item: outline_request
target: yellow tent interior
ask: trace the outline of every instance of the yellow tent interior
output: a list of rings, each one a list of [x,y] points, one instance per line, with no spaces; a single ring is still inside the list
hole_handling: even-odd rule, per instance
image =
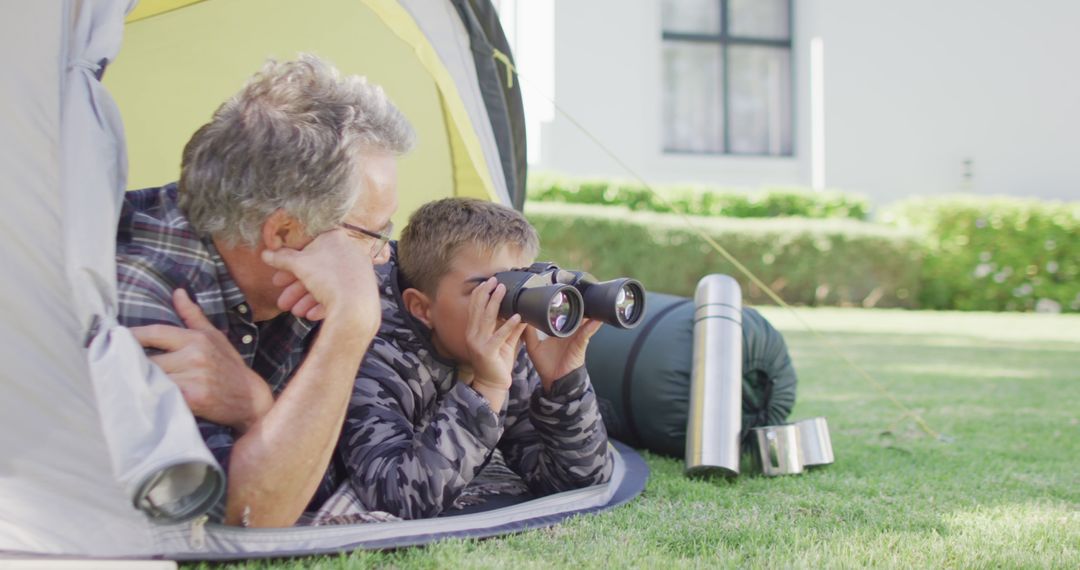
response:
[[[122,112],[128,144],[130,189],[161,185],[177,179],[182,148],[192,133],[209,119],[215,108],[237,91],[268,58],[289,59],[302,52],[315,54],[334,63],[343,73],[362,75],[382,87],[417,129],[417,146],[399,165],[399,195],[401,204],[394,221],[400,229],[410,212],[426,201],[453,195],[499,200],[479,141],[454,81],[432,46],[405,9],[395,1],[378,0],[144,0],[127,16],[122,49],[103,79]]]

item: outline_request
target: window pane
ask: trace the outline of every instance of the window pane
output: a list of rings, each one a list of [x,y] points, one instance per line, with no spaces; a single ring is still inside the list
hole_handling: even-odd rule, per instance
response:
[[[718,44],[665,41],[664,49],[664,150],[673,150],[723,153],[722,56],[721,48]]]
[[[729,134],[732,153],[747,154],[791,155],[793,147],[792,141],[790,52],[786,49],[765,47],[731,46],[729,50],[730,80],[730,112],[731,130]]]
[[[664,0],[662,6],[662,13],[663,31],[672,32],[715,34],[720,34],[720,0]]]
[[[771,39],[786,39],[790,38],[789,13],[789,0],[729,0],[729,9],[730,25],[729,34],[738,37],[749,37]]]

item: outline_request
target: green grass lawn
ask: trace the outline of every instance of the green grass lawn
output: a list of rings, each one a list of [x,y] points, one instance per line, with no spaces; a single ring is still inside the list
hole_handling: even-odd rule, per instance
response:
[[[231,565],[238,568],[345,568],[383,566],[403,568],[698,567],[800,567],[843,566],[1080,568],[1080,316],[966,313],[937,313],[842,309],[801,309],[800,314],[947,438],[946,442],[930,439],[789,314],[768,307],[762,311],[786,336],[800,376],[798,402],[791,419],[825,415],[830,426],[837,463],[799,476],[772,478],[744,475],[731,482],[691,480],[682,475],[682,460],[646,455],[653,474],[643,495],[628,505],[598,516],[586,516],[552,528],[483,541],[454,541],[385,553],[358,552],[349,555]]]

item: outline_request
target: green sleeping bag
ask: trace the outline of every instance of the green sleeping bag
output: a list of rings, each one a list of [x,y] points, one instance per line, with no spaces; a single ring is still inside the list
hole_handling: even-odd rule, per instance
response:
[[[586,363],[609,435],[633,446],[668,455],[680,457],[684,455],[692,361],[694,304],[692,299],[649,292],[647,312],[642,324],[630,331],[604,327],[590,340]],[[742,431],[744,436],[751,427],[784,424],[794,405],[797,377],[782,335],[753,308],[742,308],[743,351],[742,376]]]

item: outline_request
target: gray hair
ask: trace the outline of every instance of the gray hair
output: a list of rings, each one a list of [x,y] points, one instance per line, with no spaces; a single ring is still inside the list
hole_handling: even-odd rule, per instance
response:
[[[215,111],[212,119],[194,134],[183,150],[179,188],[179,203],[197,233],[224,239],[228,244],[258,245],[263,224],[274,211],[282,209],[301,222],[309,235],[317,235],[340,224],[362,192],[360,173],[364,153],[405,154],[412,146],[415,133],[405,117],[388,99],[382,89],[357,76],[341,76],[333,66],[314,56],[302,54],[297,61],[279,62],[270,60],[239,92]]]

